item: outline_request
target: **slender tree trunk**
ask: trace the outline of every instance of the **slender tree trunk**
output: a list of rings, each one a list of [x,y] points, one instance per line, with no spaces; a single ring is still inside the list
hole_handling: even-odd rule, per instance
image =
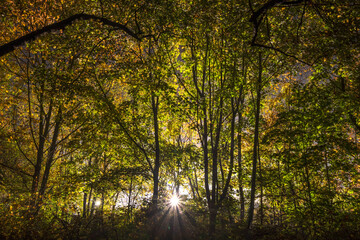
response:
[[[45,114],[44,103],[44,95],[43,95],[45,84],[44,86],[44,82],[41,86],[42,90],[39,97],[39,105],[40,109],[39,118],[40,123],[39,124],[38,139],[37,154],[33,177],[32,181],[31,192],[32,197],[29,205],[30,209],[30,217],[31,217],[37,214],[39,209],[40,203],[38,194],[42,167],[44,158],[45,145],[49,132],[50,128],[50,124],[52,113],[53,102],[54,101],[50,100],[48,112]],[[33,143],[36,145],[36,142]]]
[[[238,109],[238,133],[237,137],[238,157],[238,182],[239,186],[240,204],[240,220],[243,224],[244,221],[245,215],[245,200],[243,188],[242,165],[242,139],[241,135],[242,129],[242,114],[239,110],[239,107]],[[240,99],[242,99],[242,92],[240,92],[240,96],[239,97],[241,105],[244,102]]]
[[[230,155],[229,170],[223,191],[220,197],[219,205],[225,198],[226,198],[230,184],[231,179],[233,171],[234,160],[235,138],[235,119],[237,114],[238,108],[239,107],[234,105],[236,105],[234,98],[231,99],[232,114],[231,123],[230,142]]]
[[[128,203],[128,221],[131,222],[132,214],[132,210],[131,199],[132,195],[133,181],[133,176],[131,176],[131,179],[129,188]]]
[[[237,109],[238,117],[238,133],[237,137],[238,151],[238,177],[240,204],[240,222],[244,224],[245,214],[245,200],[243,188],[243,184],[242,165],[242,139],[241,135],[242,131],[242,112],[241,112],[243,108],[244,98],[243,90],[247,80],[247,68],[245,64],[245,55],[243,55],[242,60],[242,74],[244,82],[243,83],[240,89],[238,99],[238,103],[239,105]],[[234,69],[236,69],[236,62],[234,62]],[[240,106],[241,103],[241,108]]]
[[[240,221],[243,222],[244,222],[245,212],[245,200],[243,188],[242,175],[242,157],[241,138],[241,134],[239,131],[238,138],[238,177],[239,186],[240,202]]]
[[[90,204],[92,196],[92,193],[93,189],[91,185],[89,186],[91,186],[90,189],[88,196],[87,203],[84,203],[87,205],[86,210],[86,214],[84,215],[89,216],[90,216]],[[90,157],[88,162],[88,166],[91,167],[92,163],[92,158]]]
[[[209,218],[210,223],[209,230],[209,235],[212,236],[215,230],[215,226],[214,224],[216,220],[216,215],[214,215],[214,208],[210,193],[209,184],[209,175],[208,171],[209,165],[208,167],[209,162],[208,155],[208,138],[206,110],[204,110],[205,116],[203,122],[203,147],[204,171],[206,196],[209,209],[210,219]],[[213,191],[215,187],[216,186],[212,186]],[[206,107],[203,108],[206,109]]]
[[[90,211],[90,217],[92,217],[94,213],[95,207],[96,197],[93,197]]]
[[[256,86],[257,90],[256,102],[255,115],[255,122],[254,137],[253,158],[252,172],[251,185],[251,192],[249,209],[248,214],[247,225],[247,229],[250,229],[253,220],[254,210],[255,199],[256,185],[256,177],[257,169],[256,171],[257,163],[258,160],[257,155],[258,151],[257,151],[259,139],[259,126],[260,108],[261,94],[262,72],[262,67],[261,62],[262,64],[261,51],[259,54],[259,73],[257,82]]]
[[[86,218],[86,209],[87,203],[86,205],[87,199],[87,194],[88,193],[84,192],[83,201],[83,218]]]
[[[210,216],[210,236],[213,238],[215,234],[216,230],[216,225],[217,211],[218,207],[217,204],[217,199],[218,193],[217,195],[218,186],[217,188],[218,180],[217,182],[218,176],[218,151],[220,138],[222,122],[222,110],[223,100],[221,97],[220,102],[220,113],[218,123],[216,129],[216,135],[215,142],[212,153],[213,162],[212,165],[212,183],[211,200],[211,204],[209,204]]]
[[[45,193],[46,188],[50,172],[51,166],[53,162],[56,149],[58,140],[58,137],[60,130],[62,119],[62,111],[60,106],[58,112],[56,119],[53,135],[46,163],[40,190],[39,193],[40,196],[43,196]]]
[[[49,109],[47,113],[48,114],[45,114],[44,105],[43,106],[44,97],[42,93],[39,100],[40,102],[40,111],[39,136],[37,152],[37,156],[33,177],[32,186],[31,190],[32,194],[34,194],[38,191],[38,187],[40,179],[41,167],[42,167],[43,157],[46,139],[48,135],[50,126],[50,121],[52,113],[52,101],[50,101]]]
[[[263,222],[264,215],[263,210],[263,183],[262,174],[261,161],[260,154],[259,143],[258,141],[258,145],[257,149],[258,153],[257,152],[258,157],[259,171],[260,193],[260,223],[262,226]]]
[[[194,199],[198,198],[197,197],[195,193],[195,188],[194,184],[193,184],[190,176],[188,176],[189,183],[191,190],[193,198]]]
[[[204,168],[205,186],[207,202],[210,203],[210,196],[209,181],[208,164],[209,166],[208,153],[208,135],[207,122],[206,111],[206,107],[203,108],[205,108],[204,112],[205,116],[203,122],[203,154]]]
[[[153,196],[152,201],[155,209],[157,209],[158,200],[159,188],[159,179],[160,159],[160,153],[159,134],[158,115],[159,99],[153,93],[151,97],[153,115],[153,119],[155,139],[155,160],[154,164],[153,181],[154,186],[153,189]]]

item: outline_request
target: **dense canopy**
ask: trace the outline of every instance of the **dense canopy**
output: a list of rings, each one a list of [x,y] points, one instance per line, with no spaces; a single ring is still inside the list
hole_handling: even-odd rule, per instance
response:
[[[360,146],[358,138],[360,130],[360,3],[352,0],[239,0],[235,1],[137,0],[3,0],[0,12],[0,239],[357,239],[360,235]]]

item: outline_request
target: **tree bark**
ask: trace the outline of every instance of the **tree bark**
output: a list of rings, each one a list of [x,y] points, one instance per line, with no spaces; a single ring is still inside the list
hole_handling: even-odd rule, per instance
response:
[[[49,150],[49,151],[46,163],[45,170],[43,176],[41,187],[39,193],[40,196],[43,196],[45,193],[46,188],[50,172],[51,166],[53,162],[56,149],[58,140],[58,137],[62,121],[62,111],[60,106],[58,112],[56,119],[53,136]]]
[[[31,193],[34,194],[38,191],[38,187],[40,179],[41,168],[42,166],[45,143],[45,142],[49,132],[51,115],[52,115],[52,101],[50,101],[49,108],[48,112],[45,115],[44,104],[44,98],[43,93],[41,93],[39,99],[40,111],[39,132],[38,134],[39,140],[37,151],[37,157],[35,166],[34,171],[32,184]],[[42,85],[42,88],[44,88],[44,85]]]
[[[118,30],[122,30],[132,37],[139,41],[142,39],[135,33],[124,25],[117,23],[105,18],[93,15],[81,13],[82,14],[76,14],[69,17],[63,20],[46,26],[42,28],[29,33],[6,44],[0,46],[0,57],[1,57],[15,50],[15,48],[20,46],[28,42],[32,42],[38,37],[45,33],[48,33],[55,30],[62,30],[66,27],[70,25],[77,20],[93,20],[98,21],[105,25],[113,27]]]
[[[86,216],[86,209],[87,203],[86,205],[87,198],[87,194],[88,193],[84,192],[83,201],[83,218],[87,217]]]
[[[128,222],[131,222],[132,218],[132,206],[131,202],[133,187],[133,176],[131,176],[130,184],[129,188],[128,203]],[[117,196],[118,198],[118,195]]]
[[[245,200],[243,188],[242,175],[242,157],[241,138],[241,134],[239,131],[238,136],[238,175],[239,188],[240,202],[240,221],[243,222],[244,222],[245,212]]]
[[[235,139],[235,120],[237,113],[237,108],[235,105],[235,100],[233,97],[231,100],[232,113],[231,124],[230,143],[230,159],[229,170],[224,188],[222,194],[221,194],[219,202],[223,201],[227,195],[228,190],[230,185],[230,182],[233,170],[234,160]]]
[[[257,155],[258,151],[259,133],[259,126],[260,108],[261,94],[262,72],[262,61],[261,52],[259,52],[259,60],[258,58],[259,66],[259,72],[256,86],[257,92],[256,100],[255,117],[254,141],[253,152],[252,167],[251,188],[250,204],[249,207],[247,223],[247,229],[250,229],[253,220],[254,210],[255,199],[256,185],[256,176],[257,170],[256,170],[258,158]]]
[[[156,210],[157,207],[159,190],[159,179],[160,159],[160,155],[159,134],[158,117],[159,99],[153,93],[151,99],[152,105],[153,117],[155,140],[155,158],[153,176],[153,185],[154,183],[153,192],[153,196],[152,201]]]

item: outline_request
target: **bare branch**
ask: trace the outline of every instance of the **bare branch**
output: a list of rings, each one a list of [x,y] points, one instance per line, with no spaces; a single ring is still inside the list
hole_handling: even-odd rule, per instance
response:
[[[254,42],[251,43],[252,46],[256,46],[268,49],[273,50],[282,54],[288,57],[290,57],[304,64],[309,66],[313,66],[313,63],[309,63],[304,61],[305,60],[302,60],[295,56],[285,52],[285,51],[282,50],[278,48],[271,46],[269,46],[261,44]]]

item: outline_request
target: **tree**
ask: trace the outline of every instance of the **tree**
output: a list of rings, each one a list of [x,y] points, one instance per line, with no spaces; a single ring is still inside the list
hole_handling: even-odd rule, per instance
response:
[[[266,1],[142,1],[30,1],[27,5],[20,1],[6,0],[0,15],[1,108],[0,143],[0,172],[1,238],[32,238],[111,238],[141,239],[150,234],[154,239],[169,236],[192,238],[267,238],[270,231],[276,238],[353,238],[359,226],[358,206],[359,168],[358,146],[359,122],[358,45],[359,5],[351,1],[270,0]],[[170,206],[167,202],[171,194],[180,195],[180,205]]]

